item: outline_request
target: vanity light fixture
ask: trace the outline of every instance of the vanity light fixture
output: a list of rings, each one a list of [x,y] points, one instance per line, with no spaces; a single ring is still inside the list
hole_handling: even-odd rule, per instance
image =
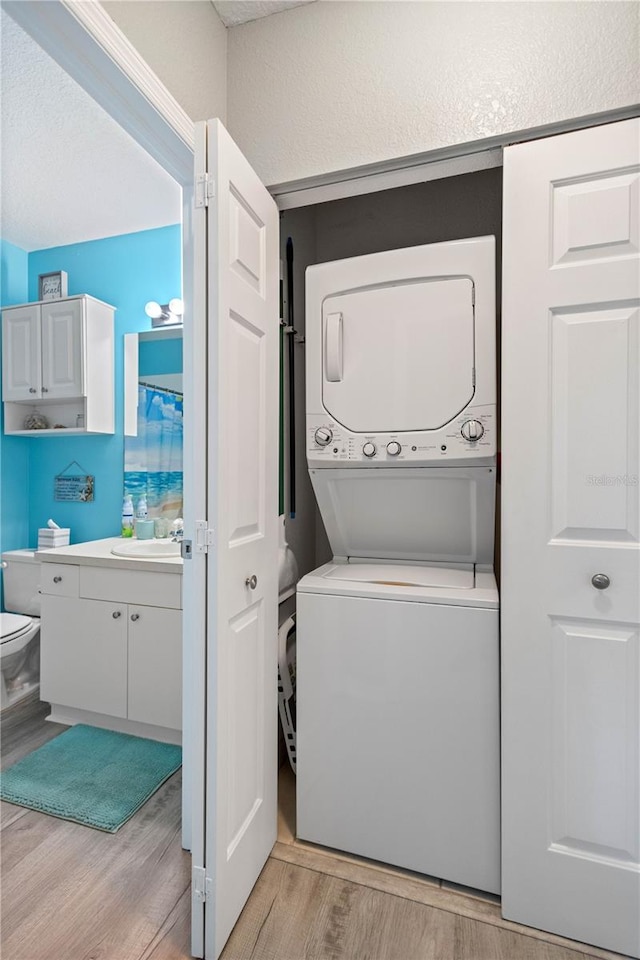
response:
[[[174,325],[181,325],[183,321],[184,304],[182,300],[178,298],[173,298],[166,304],[161,304],[155,301],[149,301],[145,306],[145,313],[152,319],[152,327],[160,327]]]

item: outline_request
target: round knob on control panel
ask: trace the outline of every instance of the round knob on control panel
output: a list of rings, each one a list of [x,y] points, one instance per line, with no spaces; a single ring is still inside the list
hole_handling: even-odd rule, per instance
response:
[[[397,456],[401,453],[402,448],[400,443],[396,441],[390,441],[387,445],[386,449],[388,454],[391,456]]]
[[[376,454],[376,445],[372,442],[366,442],[363,446],[362,451],[365,457],[370,458],[374,457]]]
[[[484,433],[484,426],[479,420],[468,420],[461,426],[461,433],[464,439],[470,442],[480,440]]]
[[[314,436],[315,441],[318,445],[323,447],[328,445],[333,438],[333,432],[327,427],[320,427],[316,429]]]

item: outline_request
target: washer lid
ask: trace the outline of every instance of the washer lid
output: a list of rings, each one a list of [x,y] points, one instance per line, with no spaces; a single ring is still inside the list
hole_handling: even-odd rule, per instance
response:
[[[436,564],[493,563],[494,541],[495,471],[487,467],[464,467],[390,468],[362,467],[358,468],[322,468],[310,470],[310,477],[334,557],[431,562]]]
[[[475,584],[474,568],[465,569],[418,565],[363,563],[348,563],[334,566],[324,574],[324,579],[365,583],[386,586],[409,587],[443,587],[461,589],[473,589]]]
[[[14,638],[18,635],[22,633],[31,626],[32,621],[30,617],[18,614],[4,613],[0,613],[0,630],[1,640],[3,643]]]
[[[382,433],[439,429],[460,414],[473,398],[475,365],[473,283],[469,277],[419,277],[412,280],[395,281],[353,290],[327,297],[322,304],[322,399],[324,408],[339,423],[355,433]]]

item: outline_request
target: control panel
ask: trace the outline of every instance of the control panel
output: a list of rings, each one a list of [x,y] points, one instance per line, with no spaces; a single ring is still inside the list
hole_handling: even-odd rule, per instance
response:
[[[310,466],[388,465],[399,464],[416,466],[441,462],[492,458],[496,453],[495,405],[466,407],[460,416],[438,430],[409,433],[367,435],[351,433],[325,414],[307,416],[307,458]]]

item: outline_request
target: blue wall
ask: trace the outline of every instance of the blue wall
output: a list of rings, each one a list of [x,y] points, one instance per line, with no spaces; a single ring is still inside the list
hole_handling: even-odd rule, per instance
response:
[[[0,426],[2,441],[0,448],[0,546],[3,551],[26,546],[28,538],[29,490],[29,440],[18,437],[4,438],[3,408],[0,412]],[[1,282],[0,287],[0,306],[21,304],[28,300],[28,252],[0,239]]]
[[[68,272],[68,294],[89,294],[115,306],[115,365],[116,435],[25,438],[1,438],[3,493],[11,497],[11,482],[5,487],[5,463],[15,458],[14,447],[19,443],[28,458],[28,483],[22,487],[28,491],[28,509],[10,510],[28,519],[13,547],[33,545],[37,542],[37,529],[51,516],[62,526],[71,527],[71,543],[119,535],[123,490],[123,334],[150,329],[150,321],[143,312],[146,302],[153,299],[162,303],[182,294],[181,273],[181,226],[174,226],[28,253],[28,290],[24,290],[23,258],[11,256],[9,267],[12,296],[20,287],[17,277],[22,275],[24,295],[9,302],[37,300],[38,274],[60,270]],[[76,459],[87,472],[95,476],[95,499],[93,503],[58,503],[53,500],[54,476]],[[3,513],[1,534],[4,549],[5,521]]]
[[[29,439],[17,437],[4,437],[3,409],[0,403],[0,550],[4,551],[26,546],[28,542],[29,496]],[[28,253],[0,238],[0,307],[23,303],[28,300]],[[0,581],[0,605],[2,609],[2,587]]]
[[[138,371],[141,378],[155,374],[166,374],[181,373],[183,369],[183,342],[180,336],[157,340],[144,340],[139,343]]]

